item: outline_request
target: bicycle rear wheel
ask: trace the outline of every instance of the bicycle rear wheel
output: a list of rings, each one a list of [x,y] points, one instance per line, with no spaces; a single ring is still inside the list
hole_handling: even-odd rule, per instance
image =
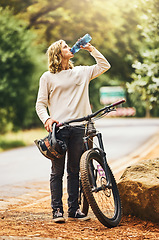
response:
[[[121,203],[119,193],[116,182],[111,170],[108,165],[108,171],[109,173],[112,186],[110,189],[106,187],[107,182],[106,180],[103,160],[101,156],[96,150],[92,149],[85,152],[84,153],[81,158],[80,165],[81,179],[83,190],[88,202],[90,205],[94,213],[100,222],[105,226],[110,227],[108,228],[114,227],[118,225],[121,219]]]

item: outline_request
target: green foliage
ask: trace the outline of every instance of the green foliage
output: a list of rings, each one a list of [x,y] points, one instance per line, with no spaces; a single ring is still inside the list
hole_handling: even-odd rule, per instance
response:
[[[37,1],[35,0],[27,0],[23,1],[19,0],[1,0],[0,2],[0,6],[4,8],[8,7],[9,5],[10,9],[13,9],[14,10],[14,14],[16,14],[20,12],[24,12],[29,5],[33,4],[33,2]]]
[[[7,9],[3,10],[1,7],[0,12],[0,43],[1,41],[0,50],[0,111],[1,115],[0,122],[0,130],[5,131],[8,123],[12,123],[14,129],[25,127],[26,119],[30,110],[31,101],[33,100],[33,95],[30,99],[31,89],[31,85],[36,83],[32,78],[35,71],[37,55],[35,48],[32,43],[33,39],[33,34],[27,30],[25,25],[21,21],[17,21],[17,19],[13,16],[11,11]]]
[[[0,140],[0,152],[6,150],[8,150],[14,148],[26,146],[26,145],[23,141],[15,140]]]
[[[137,92],[140,94],[140,100],[142,101],[142,105],[146,108],[147,112],[147,116],[150,116],[150,111],[154,108],[158,108],[159,100],[159,28],[158,30],[159,22],[159,2],[154,0],[150,0],[144,2],[145,9],[141,16],[142,21],[144,19],[138,27],[140,30],[143,38],[142,42],[139,46],[139,56],[134,62],[133,66],[136,71],[132,74],[133,82],[127,84],[130,95],[132,93],[132,98],[134,101],[134,93]]]

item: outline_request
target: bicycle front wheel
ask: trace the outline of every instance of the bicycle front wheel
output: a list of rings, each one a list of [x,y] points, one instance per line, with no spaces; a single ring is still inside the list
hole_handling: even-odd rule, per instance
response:
[[[96,150],[92,149],[85,152],[84,153],[81,158],[80,165],[81,179],[83,190],[88,202],[90,205],[94,213],[100,222],[105,226],[110,227],[108,228],[114,227],[118,225],[121,219],[121,203],[119,193],[116,182],[111,170],[108,165],[108,172],[109,174],[112,187],[110,188],[107,187],[107,184],[104,165],[103,160],[101,156]]]
[[[81,211],[87,216],[89,208],[89,205],[87,200],[83,192],[81,194]]]
[[[84,194],[81,181],[81,176],[80,179],[79,190],[78,203],[80,206],[81,211],[87,216],[89,208],[89,205],[87,200]]]

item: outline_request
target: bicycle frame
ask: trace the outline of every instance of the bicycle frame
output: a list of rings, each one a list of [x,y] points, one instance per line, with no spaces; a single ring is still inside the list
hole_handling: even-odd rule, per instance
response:
[[[107,182],[105,188],[111,189],[112,187],[111,180],[110,182],[110,177],[108,171],[108,165],[105,150],[104,152],[104,147],[102,139],[102,134],[100,133],[96,133],[96,129],[94,127],[92,119],[101,113],[100,117],[114,110],[114,107],[120,104],[125,102],[125,99],[123,99],[119,101],[111,104],[101,109],[96,112],[84,117],[75,119],[70,121],[57,124],[57,127],[68,125],[71,123],[87,121],[87,129],[86,134],[83,139],[84,139],[84,142],[85,150],[89,150],[90,148],[89,144],[89,140],[91,140],[91,138],[97,137],[99,145],[99,148],[94,149],[101,152],[100,153],[102,157],[104,165],[106,178]],[[92,179],[95,184],[95,181],[96,183],[95,177],[93,173],[93,168],[92,170]],[[94,183],[95,188],[94,192],[95,191],[99,191],[102,189],[100,188],[96,189],[96,187]]]

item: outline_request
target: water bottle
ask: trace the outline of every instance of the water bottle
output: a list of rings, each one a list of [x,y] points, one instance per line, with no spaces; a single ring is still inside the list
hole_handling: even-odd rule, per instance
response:
[[[80,47],[81,45],[84,46],[89,42],[90,42],[92,38],[89,34],[85,34],[82,38],[75,43],[71,49],[71,52],[74,54],[80,50]]]

